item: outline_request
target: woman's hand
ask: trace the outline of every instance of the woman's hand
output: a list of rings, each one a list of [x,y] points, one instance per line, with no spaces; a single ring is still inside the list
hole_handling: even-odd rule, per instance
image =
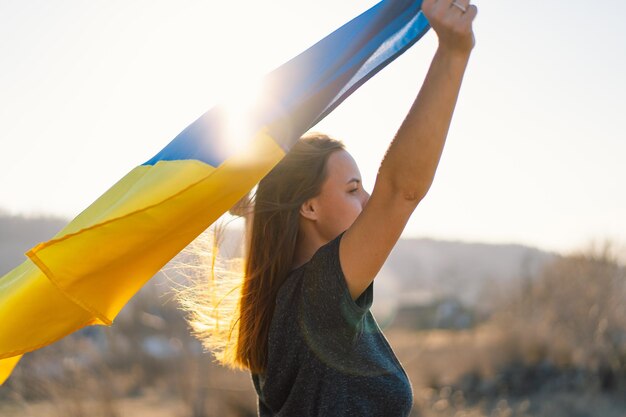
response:
[[[469,0],[424,0],[422,4],[422,10],[439,39],[439,47],[444,50],[461,54],[468,55],[474,46],[475,42],[472,26],[472,23],[477,14],[477,9],[475,5],[471,5]]]

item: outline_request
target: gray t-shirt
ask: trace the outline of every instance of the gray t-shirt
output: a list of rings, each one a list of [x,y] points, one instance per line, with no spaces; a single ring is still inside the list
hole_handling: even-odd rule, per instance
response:
[[[319,249],[309,262],[291,272],[279,291],[268,337],[268,362],[264,374],[250,374],[258,396],[258,412],[260,417],[349,417],[392,417],[409,416],[413,400],[412,387],[407,376],[370,311],[373,300],[373,282],[356,301],[352,300],[339,262],[339,243],[343,233]]]

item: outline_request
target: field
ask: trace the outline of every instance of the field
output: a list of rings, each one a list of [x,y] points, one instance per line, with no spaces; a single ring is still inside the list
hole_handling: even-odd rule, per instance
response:
[[[490,312],[478,315],[464,326],[442,328],[439,322],[397,320],[383,326],[384,333],[410,377],[414,395],[414,406],[411,416],[436,417],[626,417],[626,283],[626,269],[611,250],[574,254],[555,260],[519,289],[489,301]],[[158,280],[143,289],[124,310],[112,328],[87,328],[57,343],[25,356],[7,383],[0,390],[0,416],[49,417],[166,417],[256,417],[256,396],[248,373],[220,367],[191,335],[184,317],[163,283]],[[411,313],[430,317],[429,309],[442,309],[436,304]],[[406,323],[421,323],[411,327]]]

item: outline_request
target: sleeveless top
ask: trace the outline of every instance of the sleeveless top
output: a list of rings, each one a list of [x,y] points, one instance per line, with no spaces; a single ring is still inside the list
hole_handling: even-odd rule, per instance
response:
[[[268,359],[265,372],[261,374],[252,373],[251,377],[258,396],[258,413],[260,417],[394,417],[409,416],[413,401],[412,386],[404,370],[370,311],[373,300],[373,281],[355,302],[351,297],[339,262],[339,244],[343,233],[319,249],[309,262],[292,271],[279,290],[268,336]]]

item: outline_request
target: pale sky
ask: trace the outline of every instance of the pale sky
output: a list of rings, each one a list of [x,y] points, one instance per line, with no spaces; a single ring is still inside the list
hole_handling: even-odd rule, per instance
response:
[[[230,81],[264,75],[377,2],[373,1],[333,0],[300,1],[130,0],[0,0],[0,153],[3,163],[0,173],[0,210],[16,214],[50,214],[73,218],[135,166],[146,161],[221,97]],[[626,90],[626,3],[619,0],[591,2],[579,0],[480,0],[475,29],[477,44],[470,61],[442,158],[431,190],[412,216],[403,236],[494,243],[520,243],[563,253],[587,245],[591,240],[609,238],[626,244],[626,162],[626,137],[623,127]],[[361,168],[366,188],[371,189],[380,160],[420,86],[437,44],[433,31],[365,85],[315,128],[343,140]]]

